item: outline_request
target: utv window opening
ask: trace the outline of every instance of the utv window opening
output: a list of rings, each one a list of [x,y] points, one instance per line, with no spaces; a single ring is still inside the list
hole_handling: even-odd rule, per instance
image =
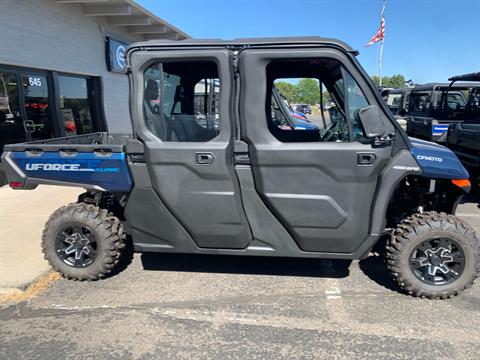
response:
[[[191,62],[174,62],[156,63],[150,66],[144,73],[144,97],[143,106],[144,118],[147,128],[157,137],[163,141],[172,142],[207,142],[218,136],[220,119],[219,112],[220,90],[221,86],[217,66],[214,62],[206,61],[193,61]]]
[[[267,67],[267,97],[266,108],[267,120],[270,132],[279,140],[283,142],[338,142],[365,141],[364,131],[358,117],[358,111],[370,105],[363,92],[349,72],[337,60],[326,58],[315,58],[317,59],[287,60],[272,61]],[[313,105],[317,110],[309,115],[308,126],[304,124],[302,119],[298,120],[298,115],[291,111],[289,104],[302,99],[309,95]],[[296,87],[295,94],[288,91]],[[310,87],[310,93],[306,93],[306,87]],[[312,92],[314,85],[317,90]],[[310,96],[314,94],[314,99]]]

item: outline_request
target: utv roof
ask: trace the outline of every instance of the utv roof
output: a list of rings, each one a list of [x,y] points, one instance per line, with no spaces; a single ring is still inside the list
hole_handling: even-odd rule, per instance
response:
[[[281,37],[259,38],[242,38],[229,40],[215,39],[196,39],[174,40],[153,40],[134,43],[129,46],[129,49],[140,48],[174,47],[252,47],[275,46],[295,46],[304,45],[308,46],[323,45],[331,45],[340,47],[346,51],[358,54],[358,51],[353,50],[349,45],[337,39],[329,38],[325,38],[317,36],[307,36],[305,37]]]
[[[450,81],[480,81],[480,72],[475,72],[477,73],[471,73],[462,75],[454,76],[448,79]]]
[[[389,91],[389,94],[397,94],[406,92],[410,92],[414,90],[414,87],[403,87],[401,88],[395,88]]]
[[[435,88],[447,88],[450,86],[453,88],[459,88],[461,89],[475,87],[479,87],[480,85],[477,83],[453,83],[455,84],[447,83],[427,83],[429,84],[419,85],[411,90],[416,92],[423,91],[431,91]]]

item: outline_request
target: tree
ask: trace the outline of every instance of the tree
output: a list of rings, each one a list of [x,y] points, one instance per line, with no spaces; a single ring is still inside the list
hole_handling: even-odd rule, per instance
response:
[[[314,105],[319,103],[320,89],[318,80],[310,78],[303,78],[298,81],[297,88],[297,95],[299,102],[305,103],[310,105]]]
[[[382,76],[382,86],[386,87],[399,88],[404,87],[405,85],[405,77],[400,74],[396,74],[390,77],[386,76]],[[379,78],[379,77],[373,74],[372,79],[373,81],[378,87],[380,83]]]
[[[312,105],[319,103],[320,91],[318,80],[310,78],[303,78],[298,81],[297,85],[283,81],[276,81],[275,85],[279,92],[291,103],[303,103],[307,104]]]
[[[296,86],[293,84],[287,82],[281,81],[276,81],[274,86],[278,89],[279,93],[286,97],[286,99],[290,102],[295,102],[294,100],[296,96]]]

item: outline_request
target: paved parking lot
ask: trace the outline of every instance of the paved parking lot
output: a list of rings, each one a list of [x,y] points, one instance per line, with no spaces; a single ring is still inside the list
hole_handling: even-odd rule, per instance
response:
[[[325,261],[316,260],[177,255],[166,254],[142,255],[136,254],[128,268],[117,275],[103,281],[84,283],[59,280],[37,298],[25,303],[0,307],[0,359],[138,358],[143,359],[199,358],[206,359],[240,358],[257,359],[360,358],[419,359],[477,359],[480,352],[480,285],[476,285],[467,293],[447,301],[422,300],[400,294],[385,273],[381,259],[373,256],[359,262]],[[459,214],[480,230],[480,210],[475,202],[460,205]]]

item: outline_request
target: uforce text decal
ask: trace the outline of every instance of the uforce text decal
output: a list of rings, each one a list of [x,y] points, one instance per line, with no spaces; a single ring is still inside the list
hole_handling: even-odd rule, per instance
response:
[[[63,163],[29,162],[25,163],[25,169],[28,171],[53,171],[76,172],[119,172],[121,169],[117,168],[100,167],[101,161],[98,160],[78,161],[75,163]]]
[[[431,156],[421,155],[417,155],[416,159],[417,158],[419,160],[423,160],[435,162],[439,162],[439,163],[443,162],[443,158],[439,157]]]

